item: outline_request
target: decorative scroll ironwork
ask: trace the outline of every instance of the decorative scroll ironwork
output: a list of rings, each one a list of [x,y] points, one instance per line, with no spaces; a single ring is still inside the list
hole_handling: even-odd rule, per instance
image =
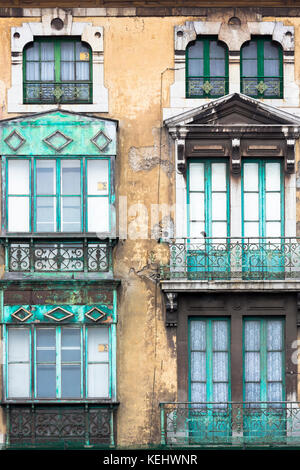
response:
[[[187,89],[189,97],[214,96],[222,96],[226,94],[226,91],[228,80],[226,77],[189,77],[187,80]]]
[[[113,409],[108,407],[94,405],[90,404],[77,405],[33,405],[9,405],[7,409],[8,416],[8,441],[11,446],[38,446],[42,444],[49,445],[62,445],[65,447],[72,444],[85,445],[110,445],[113,441],[113,430],[111,425],[113,417]]]
[[[300,402],[246,402],[240,403],[228,402],[226,403],[161,403],[161,443],[168,446],[189,445],[197,445],[201,446],[212,445],[277,445],[300,444]]]
[[[282,95],[282,88],[283,82],[282,78],[278,77],[242,77],[241,82],[242,80],[242,87],[241,92],[249,96],[258,97],[256,96],[272,97],[276,97],[280,98]]]
[[[108,272],[111,268],[110,252],[111,248],[107,242],[73,242],[54,242],[52,243],[39,241],[21,242],[19,243],[14,241],[6,244],[7,255],[8,259],[8,270],[12,272],[86,272]]]
[[[216,238],[206,238],[173,240],[169,243],[170,251],[170,259],[169,264],[161,264],[160,269],[161,279],[165,280],[172,279],[206,280],[228,280],[232,279],[251,280],[265,280],[300,279],[300,238]]]
[[[24,85],[24,103],[29,103],[88,103],[92,101],[92,83],[68,82],[58,83],[48,82],[26,82]]]

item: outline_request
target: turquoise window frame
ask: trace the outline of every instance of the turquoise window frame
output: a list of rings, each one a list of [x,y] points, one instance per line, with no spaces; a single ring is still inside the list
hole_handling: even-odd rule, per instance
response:
[[[217,98],[228,94],[229,90],[229,69],[228,48],[224,42],[219,41],[217,36],[210,36],[200,37],[198,36],[196,40],[188,44],[186,48],[185,56],[186,62],[185,72],[186,92],[186,98]],[[220,76],[210,76],[210,63],[212,59],[210,57],[210,42],[215,41],[220,43],[224,49],[225,53],[224,57],[225,61],[225,71],[224,75]],[[189,57],[189,49],[197,42],[203,42],[203,75],[189,75],[189,61],[194,59]],[[203,94],[200,95],[198,94],[189,93],[189,80],[193,78],[196,79],[203,79],[204,85],[207,81],[208,85],[207,91],[203,90]],[[224,93],[211,93],[212,88],[209,87],[210,81],[215,78],[219,78],[224,80]]]
[[[190,192],[191,194],[190,187],[190,163],[204,163],[204,206],[205,226],[204,230],[206,233],[207,237],[211,237],[212,229],[212,198],[209,196],[212,194],[211,177],[211,165],[214,163],[226,163],[226,170],[227,202],[226,206],[227,208],[227,221],[217,220],[220,222],[227,222],[227,237],[231,236],[230,235],[230,195],[229,172],[229,163],[227,159],[188,159],[187,176],[187,203],[188,207],[187,220],[187,235],[190,239],[190,221],[191,223],[190,214]],[[213,191],[215,192],[219,192],[223,193],[223,191]],[[198,191],[193,191],[194,192],[200,192]]]
[[[27,54],[28,45],[23,48],[23,88],[24,104],[53,104],[57,103],[72,104],[91,104],[93,100],[93,81],[92,52],[91,47],[79,37],[56,37],[52,38],[42,37],[36,37],[33,42],[39,44],[39,57],[38,61],[28,61],[31,62],[38,62],[40,71],[42,62],[41,55],[41,43],[53,43],[54,47],[54,81],[40,80],[27,80],[26,72]],[[89,59],[85,62],[89,62],[89,80],[61,80],[61,43],[66,42],[73,43],[74,47],[74,68],[77,61],[76,58],[76,43],[83,43],[89,50]],[[43,84],[48,84],[53,85],[58,92],[57,97],[53,92],[53,98],[52,100],[40,98],[26,98],[26,92],[27,86],[36,85],[41,88]],[[59,91],[61,91],[60,87],[66,85],[74,85],[75,89],[77,84],[80,85],[87,85],[89,91],[88,95],[89,95],[88,99],[80,99],[77,97],[71,100],[62,99],[64,94],[60,95]]]
[[[75,402],[84,400],[91,401],[104,399],[109,400],[115,396],[115,382],[116,378],[115,365],[115,346],[116,348],[115,328],[114,324],[110,325],[68,324],[57,325],[49,324],[29,325],[16,325],[18,324],[3,325],[3,332],[4,342],[3,346],[5,395],[6,400],[15,402],[22,401],[55,401],[59,400],[60,402],[67,401]],[[30,377],[30,397],[11,398],[8,394],[8,334],[9,328],[20,328],[29,330],[30,358],[29,357]],[[88,330],[92,328],[104,328],[108,330],[108,339],[109,343],[108,348],[108,396],[100,397],[88,398],[88,351],[87,340]],[[61,354],[60,341],[62,328],[68,328],[79,329],[81,333],[81,397],[75,398],[61,397]],[[36,368],[37,364],[36,355],[36,328],[56,328],[56,398],[39,398],[37,395],[37,375]]]
[[[282,359],[282,401],[285,402],[285,332],[285,318],[279,316],[277,317],[272,316],[268,317],[250,316],[244,316],[243,319],[243,401],[245,402],[246,397],[245,394],[245,349],[245,326],[246,322],[253,321],[260,322],[260,381],[260,402],[268,402],[267,395],[267,326],[267,321],[277,320],[282,322]]]
[[[231,400],[231,321],[229,317],[195,317],[189,317],[188,322],[188,401],[191,402],[191,387],[192,383],[191,376],[191,330],[193,321],[204,321],[206,324],[206,351],[205,349],[206,357],[206,402],[211,403],[213,402],[213,342],[212,331],[213,333],[212,325],[214,321],[223,321],[227,323],[228,343],[228,348],[226,352],[228,353],[228,402],[232,401]]]
[[[241,176],[242,198],[242,237],[246,238],[244,232],[244,224],[247,220],[245,222],[244,199],[244,163],[258,163],[258,173],[259,195],[259,237],[266,237],[266,216],[265,195],[266,191],[265,164],[268,163],[280,163],[280,189],[281,199],[280,197],[281,205],[281,237],[285,236],[284,235],[284,230],[285,226],[284,222],[284,184],[283,167],[283,163],[281,159],[275,159],[271,158],[261,159],[244,158],[242,162]],[[268,222],[272,222],[272,220],[268,220]]]
[[[283,99],[283,53],[282,48],[279,44],[272,40],[272,37],[264,36],[254,36],[250,39],[257,44],[257,59],[256,57],[257,65],[257,76],[250,77],[244,76],[243,69],[243,47],[249,43],[249,40],[241,47],[240,54],[240,92],[255,98],[262,99]],[[279,64],[279,76],[265,76],[264,69],[264,43],[269,42],[276,46],[277,46],[279,52],[278,56]],[[265,95],[266,88],[264,91],[265,81],[267,78],[274,78],[279,80],[279,93],[275,93],[271,95]],[[253,93],[249,94],[245,89],[243,81],[246,78],[257,80],[259,88],[257,88],[257,93]],[[260,83],[262,84],[260,87]]]
[[[110,206],[113,198],[111,181],[112,177],[111,172],[111,157],[102,157],[90,156],[82,157],[74,155],[75,156],[36,156],[32,157],[24,156],[9,156],[3,157],[3,164],[5,168],[5,179],[8,188],[8,160],[29,160],[29,195],[23,195],[19,194],[15,196],[21,197],[25,196],[29,198],[29,231],[21,233],[28,234],[34,233],[39,234],[52,233],[50,234],[63,233],[69,234],[76,233],[88,233],[88,218],[87,203],[88,197],[108,198],[108,233],[111,232],[112,224],[112,215],[110,210]],[[57,230],[53,232],[37,232],[36,227],[36,160],[52,160],[56,162],[56,194],[50,196],[56,198],[56,226]],[[81,230],[77,232],[65,231],[64,233],[61,229],[61,201],[63,196],[61,192],[61,174],[60,172],[62,160],[68,161],[72,160],[76,160],[80,161],[81,175],[81,190],[80,194],[81,202]],[[96,195],[88,196],[87,191],[87,163],[89,160],[108,161],[108,188],[107,195]],[[9,194],[4,188],[5,207],[4,228],[10,235],[16,232],[8,232],[8,197],[14,197],[14,194]],[[78,195],[69,195],[66,197],[78,197]],[[50,197],[44,195],[39,197]]]

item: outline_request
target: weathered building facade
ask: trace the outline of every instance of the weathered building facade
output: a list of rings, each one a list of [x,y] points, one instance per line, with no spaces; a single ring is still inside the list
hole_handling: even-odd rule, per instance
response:
[[[300,445],[300,421],[297,362],[300,280],[298,176],[300,115],[299,96],[300,53],[299,44],[300,6],[247,7],[241,3],[233,8],[222,2],[214,8],[194,2],[161,2],[81,2],[80,8],[67,1],[58,9],[51,2],[0,8],[2,51],[0,58],[1,140],[1,244],[2,248],[1,307],[1,336],[3,364],[1,371],[1,432],[3,448],[76,448],[241,445]]]

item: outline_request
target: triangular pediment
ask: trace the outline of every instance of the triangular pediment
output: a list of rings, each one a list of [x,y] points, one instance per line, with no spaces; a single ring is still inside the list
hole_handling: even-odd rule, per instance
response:
[[[208,103],[183,113],[179,114],[164,121],[165,125],[170,128],[176,126],[184,126],[188,124],[211,125],[241,126],[248,125],[278,125],[282,124],[289,125],[300,125],[300,117],[266,104],[258,100],[251,98],[239,93],[235,93],[212,101]]]
[[[0,121],[0,151],[2,155],[20,154],[21,155],[92,155],[104,154],[116,155],[116,134],[118,123],[116,120],[101,118],[97,116],[70,112],[58,109],[53,111],[28,115]]]

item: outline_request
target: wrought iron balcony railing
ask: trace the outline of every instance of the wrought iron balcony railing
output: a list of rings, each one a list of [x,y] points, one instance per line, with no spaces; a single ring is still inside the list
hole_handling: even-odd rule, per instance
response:
[[[229,238],[199,238],[177,239],[169,241],[170,255],[169,264],[160,264],[160,275],[162,280],[178,279],[199,280],[230,280],[234,279],[245,280],[269,280],[300,279],[300,238]]]
[[[8,448],[36,448],[40,447],[47,448],[57,448],[110,447],[114,446],[114,413],[115,405],[100,405],[84,403],[82,404],[34,404],[6,405],[6,441],[5,446]]]
[[[257,446],[266,445],[278,446],[293,445],[300,445],[300,402],[246,402],[240,403],[229,402],[225,403],[160,403],[161,419],[161,444],[172,447],[181,446],[213,446],[217,445],[226,446],[253,445]]]
[[[4,246],[5,256],[5,270],[8,272],[37,272],[41,273],[54,272],[89,272],[106,273],[112,271],[112,244],[110,241],[95,239],[97,240],[87,240],[87,239],[76,241],[44,239],[31,239],[19,241],[18,239],[2,239],[0,243]]]
[[[30,82],[28,81],[24,83],[24,103],[28,103],[32,104],[37,103],[88,103],[92,102],[92,82],[63,82],[59,83],[51,82]]]

